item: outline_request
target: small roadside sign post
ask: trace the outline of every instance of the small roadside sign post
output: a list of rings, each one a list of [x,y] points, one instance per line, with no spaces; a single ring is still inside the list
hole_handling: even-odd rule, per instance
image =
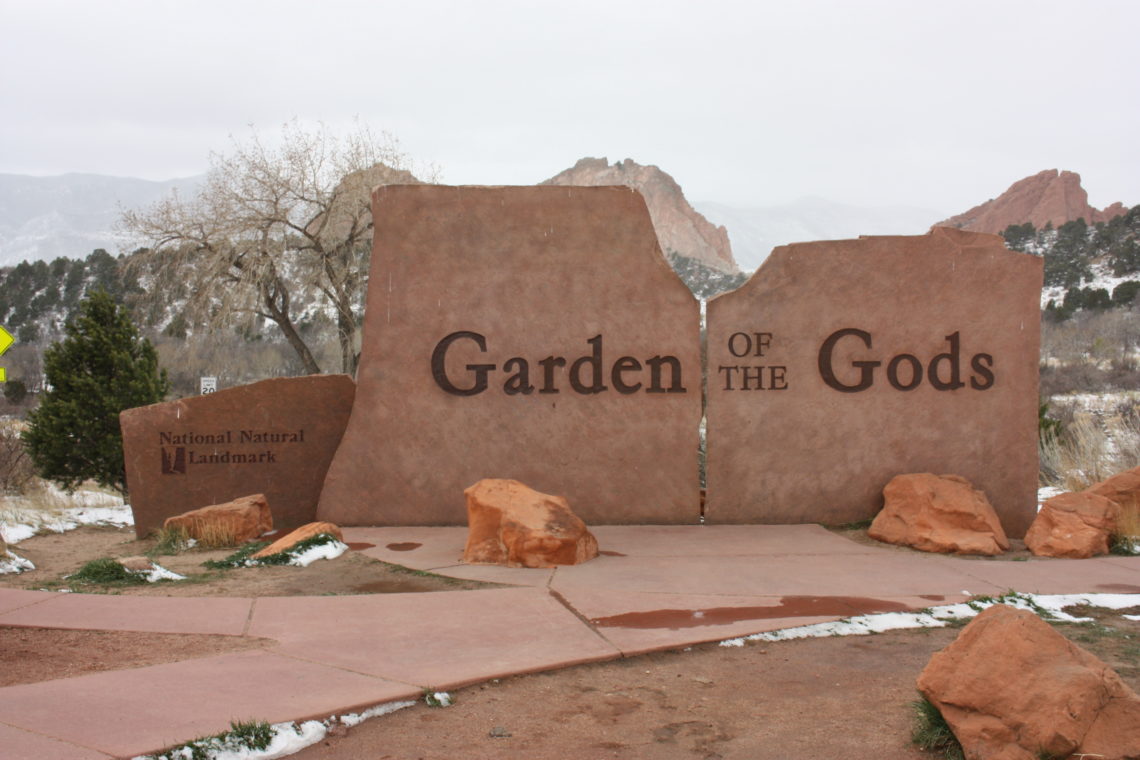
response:
[[[217,391],[217,376],[204,376],[200,378],[200,394],[204,395],[213,393]]]
[[[0,356],[2,356],[10,347],[15,341],[15,338],[4,328],[0,325]],[[0,383],[6,382],[6,370],[0,366]]]

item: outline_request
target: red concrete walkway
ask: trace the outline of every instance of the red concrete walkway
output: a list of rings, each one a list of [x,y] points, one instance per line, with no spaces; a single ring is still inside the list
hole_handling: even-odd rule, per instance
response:
[[[362,551],[372,557],[446,575],[512,584],[510,588],[471,591],[323,597],[173,598],[67,594],[0,589],[0,624],[86,629],[200,633],[266,637],[278,643],[268,649],[0,688],[0,754],[9,759],[62,760],[136,756],[227,729],[231,720],[301,720],[357,711],[382,702],[418,698],[425,688],[448,689],[512,674],[544,670],[835,619],[900,604],[915,609],[1013,589],[1031,593],[1140,592],[1140,557],[1012,561],[956,558],[858,544],[814,526],[602,526],[593,529],[605,554],[582,566],[537,570],[462,565],[460,560],[466,528],[346,528],[346,541],[375,545]]]

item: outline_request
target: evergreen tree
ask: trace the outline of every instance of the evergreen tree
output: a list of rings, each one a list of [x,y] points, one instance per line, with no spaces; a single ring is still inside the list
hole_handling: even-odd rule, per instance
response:
[[[148,340],[140,338],[125,309],[117,305],[105,291],[96,290],[80,303],[80,313],[66,326],[66,339],[49,347],[44,354],[44,370],[50,390],[45,393],[38,408],[28,414],[29,428],[22,436],[39,474],[71,490],[88,478],[126,494],[127,488],[118,415],[122,410],[161,401],[170,387],[165,371],[159,371],[155,350]]]

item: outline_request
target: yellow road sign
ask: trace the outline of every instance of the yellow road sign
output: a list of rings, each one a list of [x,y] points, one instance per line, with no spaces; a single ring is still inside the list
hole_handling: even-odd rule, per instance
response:
[[[15,338],[4,328],[0,325],[0,355],[3,355],[15,341]],[[6,382],[6,372],[4,368],[0,368],[0,382]]]

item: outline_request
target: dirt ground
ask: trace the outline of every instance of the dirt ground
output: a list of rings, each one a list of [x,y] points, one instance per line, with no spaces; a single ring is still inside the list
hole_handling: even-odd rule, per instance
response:
[[[909,742],[916,679],[934,652],[948,645],[958,634],[956,627],[771,643],[750,642],[740,649],[706,645],[487,683],[454,692],[454,706],[434,709],[423,703],[340,732],[293,756],[299,760],[440,760],[604,758],[795,760],[884,760],[933,757],[914,748]],[[1134,690],[1140,690],[1140,624],[1120,617],[1138,612],[1078,609],[1073,612],[1098,618],[1097,625],[1058,625],[1058,631],[1103,658]]]
[[[746,758],[758,760],[924,758],[909,742],[914,682],[932,654],[955,638],[956,628],[774,643],[752,642],[739,649],[707,645],[495,681],[452,692],[456,704],[445,709],[418,705],[347,729],[338,726],[324,741],[293,756],[299,760],[494,758],[701,758]],[[240,637],[77,631],[0,626],[0,687],[208,656],[243,649],[274,646],[272,641]],[[102,593],[248,596],[453,590],[484,585],[419,574],[370,559],[354,552],[304,568],[282,567],[205,571],[199,563],[228,554],[220,550],[156,558],[166,568],[194,576],[191,583],[82,589]],[[153,544],[135,540],[130,529],[84,528],[69,533],[40,536],[21,542],[15,551],[36,563],[37,571],[0,577],[1,585],[22,588],[67,588],[65,576],[93,557],[144,555]],[[1140,690],[1140,624],[1120,616],[1140,613],[1134,610],[1072,610],[1098,619],[1095,624],[1057,626],[1058,630],[1107,661],[1132,688]]]
[[[352,550],[334,561],[317,561],[307,567],[275,566],[210,570],[201,566],[204,561],[221,559],[233,553],[234,549],[204,550],[192,549],[175,555],[155,556],[153,560],[166,569],[187,576],[187,581],[101,587],[76,584],[64,578],[91,560],[106,557],[125,557],[145,555],[154,548],[154,539],[136,540],[133,528],[84,527],[61,534],[50,533],[23,540],[13,551],[31,561],[37,569],[19,574],[0,575],[0,586],[28,589],[70,589],[78,591],[161,596],[230,596],[241,597],[416,592],[485,588],[493,584],[447,578],[377,561]]]

